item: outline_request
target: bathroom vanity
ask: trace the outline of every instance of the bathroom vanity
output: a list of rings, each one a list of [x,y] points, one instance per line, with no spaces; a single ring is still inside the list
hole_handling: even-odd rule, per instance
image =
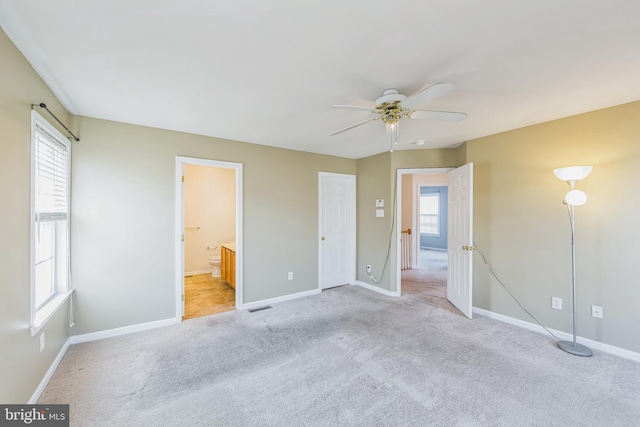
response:
[[[236,247],[235,242],[230,242],[228,243],[223,243],[221,246],[221,265],[220,269],[221,273],[221,278],[225,281],[235,289],[236,283],[236,273],[235,269],[236,263]]]

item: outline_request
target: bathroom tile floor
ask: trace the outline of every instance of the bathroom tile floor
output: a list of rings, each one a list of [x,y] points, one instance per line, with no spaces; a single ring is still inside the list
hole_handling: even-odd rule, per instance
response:
[[[235,310],[235,289],[233,288],[220,278],[215,278],[208,274],[197,275],[185,277],[185,303],[183,320],[232,310]]]

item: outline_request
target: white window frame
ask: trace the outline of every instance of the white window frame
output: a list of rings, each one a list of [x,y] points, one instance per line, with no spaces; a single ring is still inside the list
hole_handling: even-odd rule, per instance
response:
[[[437,231],[433,233],[428,232],[424,232],[419,228],[420,233],[429,236],[436,237],[440,237],[441,231],[441,222],[440,213],[442,198],[441,191],[429,191],[423,194],[420,189],[418,200],[420,204],[420,200],[423,196],[436,197],[438,206],[438,211],[435,215],[437,223],[436,226]],[[419,225],[421,225],[422,216],[426,216],[426,214],[422,214],[422,209],[419,209]]]
[[[32,337],[38,332],[72,294],[73,290],[71,286],[70,271],[70,214],[71,142],[65,137],[37,112],[32,110],[31,119],[31,219],[30,256],[30,329]],[[65,147],[67,155],[66,174],[66,209],[65,228],[66,250],[64,254],[56,253],[58,257],[63,256],[62,262],[66,264],[66,274],[53,273],[56,277],[54,285],[54,291],[38,308],[36,304],[36,282],[35,278],[36,260],[36,240],[38,236],[38,222],[36,219],[36,154],[37,146],[36,137],[40,133],[44,133],[56,142]]]

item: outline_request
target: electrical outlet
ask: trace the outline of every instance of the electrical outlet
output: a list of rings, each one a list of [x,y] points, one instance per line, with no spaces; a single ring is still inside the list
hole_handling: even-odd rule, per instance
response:
[[[45,346],[45,332],[41,332],[43,333],[40,336],[40,352],[42,352],[44,350]]]
[[[288,272],[288,280],[293,280],[293,272]]]
[[[367,273],[371,273],[372,271],[372,266],[370,265],[366,265],[366,271]]]
[[[603,317],[603,308],[600,306],[592,305],[592,317],[602,319]]]
[[[562,298],[554,297],[552,297],[552,302],[551,306],[553,309],[562,310]]]

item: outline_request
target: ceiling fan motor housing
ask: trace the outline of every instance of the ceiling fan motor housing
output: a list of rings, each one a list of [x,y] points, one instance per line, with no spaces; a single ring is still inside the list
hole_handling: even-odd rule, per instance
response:
[[[381,118],[384,123],[389,125],[397,123],[403,115],[405,109],[402,106],[398,105],[408,97],[399,93],[397,89],[391,89],[387,89],[383,92],[383,96],[376,100],[376,109],[381,116]]]
[[[383,96],[376,100],[376,108],[382,104],[395,102],[396,104],[403,101],[408,97],[399,93],[397,89],[387,89],[383,91]]]

